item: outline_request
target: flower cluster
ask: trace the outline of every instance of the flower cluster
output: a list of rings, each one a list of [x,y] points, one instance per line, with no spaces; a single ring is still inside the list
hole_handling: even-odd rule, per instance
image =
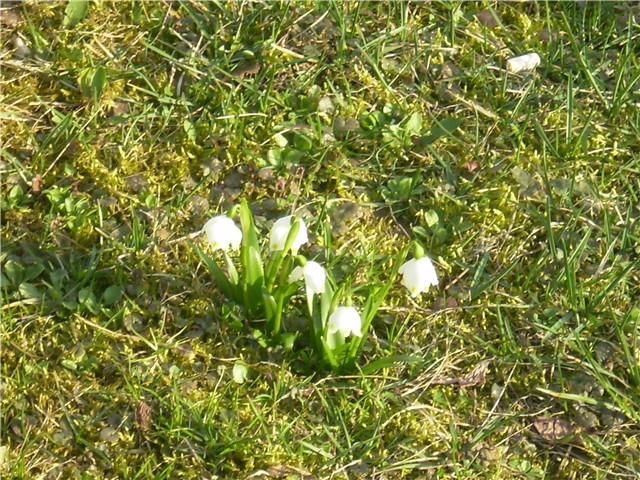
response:
[[[337,368],[354,361],[361,350],[362,343],[372,319],[387,293],[396,274],[402,275],[402,282],[413,298],[437,285],[439,280],[433,264],[417,245],[415,258],[403,263],[408,249],[398,259],[389,280],[384,286],[372,286],[362,314],[351,304],[350,291],[346,286],[337,286],[329,272],[319,263],[297,254],[301,247],[309,241],[306,225],[303,219],[292,215],[280,218],[272,225],[268,243],[271,254],[267,262],[263,262],[257,232],[248,205],[244,202],[231,212],[240,214],[241,228],[236,224],[231,216],[219,215],[206,222],[203,229],[212,250],[221,252],[226,264],[226,272],[214,260],[195,247],[212,272],[218,285],[228,298],[244,305],[248,313],[266,319],[267,332],[271,338],[280,338],[284,335],[280,331],[283,311],[291,297],[295,295],[299,282],[304,282],[309,314],[312,321],[316,347],[326,361]],[[229,253],[240,249],[241,270],[237,270]],[[313,308],[319,303],[320,308]],[[283,339],[288,344],[293,343]]]

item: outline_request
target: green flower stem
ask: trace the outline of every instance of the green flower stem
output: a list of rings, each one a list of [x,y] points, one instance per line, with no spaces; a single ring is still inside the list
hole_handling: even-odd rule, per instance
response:
[[[273,325],[270,332],[273,337],[277,336],[280,332],[282,316],[283,311],[284,295],[280,295],[277,299],[277,307],[275,312],[275,316],[273,320]]]
[[[276,252],[273,257],[268,268],[268,272],[266,282],[266,286],[269,291],[271,291],[275,282],[278,272],[285,257],[290,249],[297,235],[299,227],[299,220],[297,217],[293,217],[288,235],[283,250]]]
[[[284,250],[282,251],[277,251],[273,253],[271,258],[267,266],[265,286],[270,291],[272,290],[275,283],[275,277],[276,279],[278,269],[279,269],[284,257]]]
[[[230,280],[233,285],[238,285],[239,281],[239,276],[234,264],[229,254],[225,251],[223,251],[223,255],[227,268],[228,275]]]

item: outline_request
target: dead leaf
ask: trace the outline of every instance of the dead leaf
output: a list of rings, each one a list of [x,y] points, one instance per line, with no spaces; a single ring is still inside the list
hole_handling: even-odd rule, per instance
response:
[[[437,377],[430,381],[430,385],[457,385],[459,381],[459,378],[455,377]]]
[[[110,115],[113,116],[121,116],[129,112],[129,104],[123,101],[115,101],[114,104],[111,109]]]
[[[249,480],[271,478],[275,479],[288,478],[293,475],[302,480],[315,480],[316,478],[306,471],[287,465],[277,465],[270,467],[266,470],[257,470],[245,477],[245,480]]]
[[[463,164],[461,168],[468,171],[468,172],[472,173],[480,169],[480,163],[476,160],[470,160]]]
[[[0,25],[5,25],[8,27],[14,27],[18,25],[23,22],[23,18],[18,8],[11,7],[9,8],[5,8],[5,4],[9,2],[4,2],[0,11]]]
[[[441,66],[439,78],[441,80],[447,80],[456,77],[460,75],[460,71],[458,67],[454,64],[450,62],[446,62]]]
[[[491,29],[498,27],[498,22],[492,13],[490,9],[484,9],[476,14],[475,17],[481,25],[485,26]],[[500,20],[500,13],[495,11],[495,16]]]
[[[37,174],[33,177],[32,182],[31,189],[33,193],[37,195],[41,193],[42,176],[41,174]]]
[[[135,421],[137,426],[140,433],[149,431],[152,427],[153,419],[152,409],[145,401],[141,400],[138,404],[135,411]]]
[[[561,417],[538,417],[533,421],[533,425],[541,436],[547,441],[570,440],[576,430],[568,421]]]
[[[256,75],[260,71],[261,67],[260,63],[252,62],[253,63],[248,63],[240,66],[233,71],[233,75],[238,78],[242,79],[248,76]]]
[[[465,388],[467,387],[483,385],[486,379],[486,372],[492,360],[484,360],[479,363],[476,366],[473,370],[458,380],[459,386]]]
[[[68,158],[72,156],[79,150],[80,144],[75,140],[71,140],[63,149],[60,155],[63,158]]]
[[[550,29],[543,29],[538,32],[537,37],[542,43],[547,43],[558,38],[558,33],[556,30]]]
[[[472,371],[461,377],[437,377],[429,383],[433,385],[456,385],[463,388],[482,385],[486,382],[486,372],[492,360],[486,359],[477,364]]]
[[[434,312],[437,312],[446,309],[454,309],[459,307],[457,300],[453,297],[449,296],[445,298],[437,298],[434,302],[432,308]]]

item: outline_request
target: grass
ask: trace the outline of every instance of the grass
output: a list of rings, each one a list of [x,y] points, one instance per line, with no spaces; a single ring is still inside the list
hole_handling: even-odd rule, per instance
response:
[[[95,2],[84,12],[62,4],[25,1],[2,13],[2,417],[0,461],[3,478],[361,478],[636,478],[640,472],[640,242],[640,121],[638,5],[631,2],[428,3],[328,2]],[[436,262],[442,285],[412,302],[398,284],[376,318],[358,371],[336,376],[316,367],[304,354],[260,346],[238,308],[225,302],[187,240],[211,217],[245,198],[250,202],[262,231],[278,216],[294,211],[305,218],[316,243],[306,250],[311,257],[333,251],[335,276],[365,282],[367,274],[382,277],[398,247],[417,237]],[[506,74],[507,57],[536,50],[543,60],[534,73]],[[462,378],[487,359],[486,377],[465,389],[445,380]],[[233,381],[232,370],[238,360],[248,365],[249,377],[242,385]],[[12,49],[18,36],[31,51]]]

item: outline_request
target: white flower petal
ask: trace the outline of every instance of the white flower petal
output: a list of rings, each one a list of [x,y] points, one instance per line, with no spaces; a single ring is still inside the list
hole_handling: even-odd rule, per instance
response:
[[[432,262],[427,256],[421,258],[409,260],[400,267],[399,272],[403,277],[402,283],[409,291],[412,297],[416,297],[423,292],[428,291],[429,287],[438,285],[438,277]]]
[[[312,261],[308,261],[304,267],[303,272],[307,289],[311,290],[315,294],[322,294],[325,290],[326,272],[322,266],[316,262]]]
[[[207,236],[208,243],[212,246],[213,250],[221,250],[228,251],[231,249],[236,249],[240,246],[242,239],[242,231],[236,225],[233,220],[225,215],[221,215],[213,218],[206,222],[203,228]]]
[[[286,241],[290,231],[293,216],[288,216],[278,219],[273,225],[270,236],[270,247],[272,251],[278,251],[284,249]],[[302,245],[308,241],[307,230],[303,219],[299,219],[299,225],[297,233],[292,243],[291,248],[292,252],[297,252]]]
[[[339,331],[346,338],[352,334],[358,337],[362,337],[362,331],[361,333],[362,324],[360,315],[354,307],[338,306],[330,316],[328,322],[328,333],[333,334]]]
[[[288,279],[288,283],[290,284],[296,282],[300,280],[304,277],[304,272],[303,267],[299,266],[296,266],[291,272],[289,275]]]
[[[291,272],[288,278],[288,283],[294,283],[304,278],[307,290],[311,292],[312,295],[324,293],[325,288],[326,274],[325,270],[319,263],[312,261],[308,261],[303,267],[299,266],[295,267]]]

